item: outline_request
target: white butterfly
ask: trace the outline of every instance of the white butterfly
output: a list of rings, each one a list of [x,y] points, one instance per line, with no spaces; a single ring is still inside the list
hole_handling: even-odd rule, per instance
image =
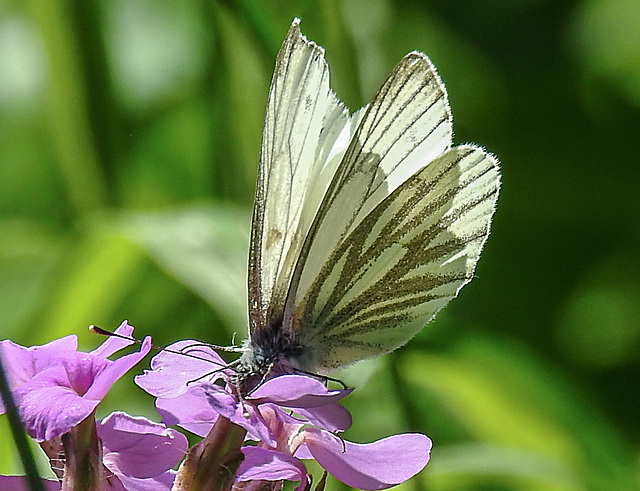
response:
[[[250,333],[238,369],[240,381],[249,389],[268,373],[302,371],[322,373],[392,351],[411,339],[471,280],[494,213],[500,182],[498,160],[481,148],[470,144],[452,147],[452,118],[444,86],[426,54],[412,51],[399,62],[369,105],[352,115],[329,88],[329,73],[322,48],[302,36],[298,19],[294,20],[278,55],[267,106],[253,219],[249,267],[249,295]]]

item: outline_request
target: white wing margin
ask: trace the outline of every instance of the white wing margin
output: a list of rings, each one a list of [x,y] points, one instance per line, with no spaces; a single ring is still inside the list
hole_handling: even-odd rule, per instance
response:
[[[269,323],[281,319],[291,275],[314,215],[348,144],[352,133],[348,111],[329,88],[329,73],[323,49],[301,35],[299,19],[295,19],[279,52],[269,94],[266,112],[259,171],[254,207],[249,266],[249,293],[250,331],[263,328]]]

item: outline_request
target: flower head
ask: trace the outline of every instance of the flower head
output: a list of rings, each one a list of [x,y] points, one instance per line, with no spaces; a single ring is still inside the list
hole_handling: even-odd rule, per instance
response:
[[[103,464],[112,474],[106,479],[111,489],[117,489],[118,484],[125,490],[149,491],[170,490],[176,473],[172,468],[185,456],[188,446],[188,442],[185,436],[177,431],[142,417],[134,417],[122,412],[114,412],[97,423],[97,433],[102,443],[103,453]]]
[[[101,449],[102,489],[112,491],[170,491],[175,477],[173,468],[185,455],[189,444],[186,437],[177,431],[142,417],[134,417],[122,412],[115,412],[95,423]],[[24,476],[0,476],[0,489],[19,491],[29,489]],[[63,454],[61,438],[55,438],[45,443],[51,460],[63,466],[66,459],[58,460]],[[48,491],[59,491],[62,485],[57,481],[43,480],[42,482]],[[57,465],[61,480],[65,478],[62,468]]]
[[[240,487],[251,481],[274,481],[289,480],[300,481],[299,490],[307,485],[306,471],[300,459],[315,459],[331,474],[352,487],[375,490],[388,488],[404,481],[418,473],[428,462],[431,443],[428,437],[418,434],[397,435],[368,444],[358,444],[345,441],[335,435],[351,427],[351,414],[338,402],[350,393],[352,389],[330,390],[320,380],[307,376],[290,374],[280,375],[267,380],[242,399],[231,383],[231,374],[221,357],[198,344],[199,359],[178,356],[175,352],[188,349],[194,342],[182,341],[170,347],[171,351],[158,354],[152,361],[152,370],[136,378],[137,384],[157,398],[156,405],[165,423],[179,425],[202,436],[207,435],[219,417],[223,417],[246,431],[246,438],[258,443],[243,446],[244,461],[240,465],[236,477],[236,485]]]
[[[89,353],[77,352],[77,336],[68,336],[42,346],[24,347],[7,340],[0,342],[0,354],[13,396],[28,434],[39,442],[50,440],[66,433],[93,412],[115,382],[143,358],[151,350],[151,338],[146,338],[142,344],[140,351],[126,355],[114,361],[106,358],[134,342],[111,336],[97,349]],[[133,329],[125,320],[115,332],[124,336],[131,336]],[[0,414],[5,412],[5,406],[0,401]]]

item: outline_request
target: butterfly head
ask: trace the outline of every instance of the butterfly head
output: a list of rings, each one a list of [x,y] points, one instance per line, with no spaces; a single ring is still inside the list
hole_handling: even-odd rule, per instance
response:
[[[289,373],[295,373],[299,365],[298,361],[305,353],[304,347],[297,342],[292,336],[288,336],[282,328],[274,325],[267,328],[253,331],[250,339],[245,342],[244,351],[236,368],[236,376],[233,382],[242,395],[246,395],[266,380],[274,376]]]

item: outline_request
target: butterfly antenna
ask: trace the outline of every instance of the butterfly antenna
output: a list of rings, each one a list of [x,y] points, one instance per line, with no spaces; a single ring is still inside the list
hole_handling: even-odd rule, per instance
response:
[[[130,341],[138,344],[142,344],[142,341],[133,337],[124,335],[111,331],[107,330],[95,325],[90,325],[89,330],[93,333],[110,337],[114,337]],[[152,344],[151,348],[158,351],[162,351],[173,354],[180,355],[207,362],[211,362],[212,361],[182,350],[173,350],[169,348],[156,346]],[[242,352],[241,348],[233,347],[222,347],[205,343],[197,343],[184,348],[190,349],[194,347],[208,347],[212,349],[235,353]],[[222,370],[237,363],[235,361],[219,369]]]
[[[231,362],[222,367],[215,370],[211,372],[206,373],[194,379],[188,381],[187,384],[189,384],[200,381],[201,380],[214,374],[219,373],[229,368],[231,368],[237,365],[238,365],[240,360],[239,359]],[[198,358],[204,361],[208,361],[210,360],[205,360],[201,358]],[[181,354],[185,354],[183,353],[178,353]]]
[[[200,342],[201,343],[196,343],[192,345],[189,345],[189,348],[200,347],[207,347],[212,349],[216,351],[220,351],[234,353],[245,353],[246,349],[236,346],[224,346],[216,345],[208,343]],[[233,344],[233,339],[232,342]]]

